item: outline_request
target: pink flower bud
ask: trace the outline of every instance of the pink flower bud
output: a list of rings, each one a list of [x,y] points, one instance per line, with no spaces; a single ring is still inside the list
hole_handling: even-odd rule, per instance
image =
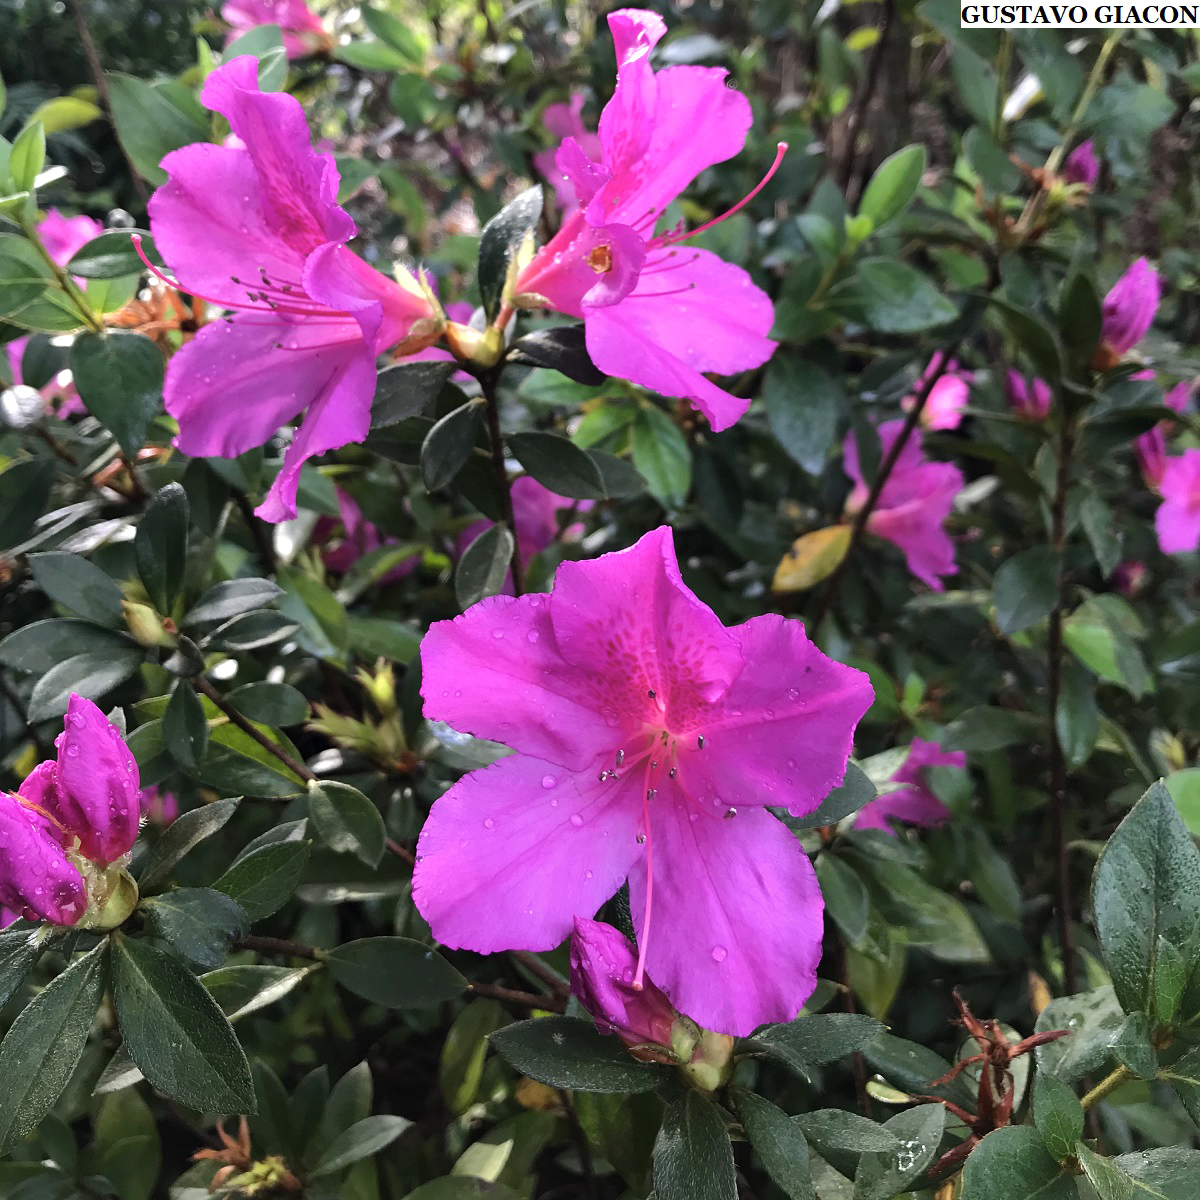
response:
[[[1125,596],[1131,599],[1136,598],[1143,588],[1147,572],[1146,564],[1137,560],[1131,560],[1118,564],[1112,574],[1112,584]]]
[[[1037,422],[1044,421],[1049,413],[1052,401],[1052,393],[1048,384],[1040,378],[1035,378],[1029,381],[1017,371],[1009,369],[1006,378],[1006,395],[1010,405],[1017,414],[1025,420]]]
[[[665,995],[647,979],[639,991],[633,986],[637,957],[635,950],[624,936],[609,925],[576,916],[571,946],[571,989],[602,1032],[616,1034],[628,1047],[649,1046],[672,1047],[672,1027],[678,1015]]]
[[[1098,365],[1110,368],[1138,344],[1147,333],[1153,321],[1160,300],[1160,281],[1158,273],[1145,258],[1138,258],[1109,291],[1103,302],[1102,349],[1109,352]]]
[[[1090,190],[1095,187],[1099,177],[1100,165],[1094,151],[1094,143],[1089,139],[1081,144],[1069,154],[1064,164],[1063,179],[1068,183],[1082,185]]]

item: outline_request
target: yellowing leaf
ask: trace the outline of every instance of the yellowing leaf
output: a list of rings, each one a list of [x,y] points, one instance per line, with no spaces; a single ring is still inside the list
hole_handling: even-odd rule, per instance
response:
[[[811,588],[829,576],[844,558],[850,546],[851,527],[843,524],[829,527],[811,532],[796,540],[780,562],[773,580],[772,589],[777,592],[793,592]]]

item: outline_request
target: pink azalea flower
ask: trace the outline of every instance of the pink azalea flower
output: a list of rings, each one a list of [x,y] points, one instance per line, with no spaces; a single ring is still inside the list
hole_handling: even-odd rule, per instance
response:
[[[963,412],[969,401],[969,384],[973,374],[961,370],[955,360],[951,360],[944,371],[937,379],[930,391],[920,417],[922,427],[931,430],[956,429],[961,422]],[[939,350],[932,357],[926,369],[917,382],[917,390],[922,390],[932,375],[940,369],[943,355]],[[909,395],[900,403],[903,411],[909,411],[916,404],[916,395]]]
[[[1138,560],[1130,560],[1119,564],[1114,570],[1112,576],[1112,583],[1121,594],[1131,599],[1136,598],[1142,591],[1148,571],[1145,563]]]
[[[1159,491],[1167,460],[1167,436],[1174,431],[1175,424],[1168,420],[1162,420],[1149,430],[1135,439],[1134,451],[1145,485],[1153,491]],[[1168,390],[1163,397],[1163,405],[1181,414],[1187,408],[1193,388],[1193,382],[1183,381]],[[1135,380],[1154,379],[1153,371],[1140,371],[1130,377]]]
[[[76,925],[96,897],[92,892],[98,873],[127,856],[137,836],[140,815],[138,766],[119,732],[91,701],[72,693],[62,733],[56,741],[57,760],[44,762],[28,775],[15,794],[0,793],[0,903],[32,919],[63,925]]]
[[[1156,529],[1161,550],[1167,554],[1191,553],[1200,548],[1200,449],[1188,448],[1181,455],[1167,458],[1158,489],[1163,501],[1156,514]]]
[[[379,353],[397,343],[415,350],[435,340],[440,324],[433,302],[410,275],[395,282],[371,268],[344,246],[357,227],[335,200],[339,178],[332,157],[312,150],[303,110],[293,96],[259,91],[257,59],[243,55],[209,74],[201,98],[208,107],[226,116],[244,148],[197,143],[169,153],[162,164],[170,179],[150,200],[151,225],[159,251],[175,272],[181,289],[234,313],[205,327],[170,360],[163,392],[167,411],[180,423],[175,445],[188,455],[233,457],[266,442],[280,427],[307,412],[284,457],[284,466],[257,513],[269,522],[295,517],[298,476],[308,458],[367,437]]]
[[[1103,369],[1114,366],[1143,339],[1152,324],[1160,300],[1160,280],[1157,272],[1144,257],[1136,260],[1109,291],[1103,302],[1101,344],[1095,364]]]
[[[966,768],[966,754],[960,751],[943,751],[936,743],[914,737],[905,763],[890,777],[892,782],[904,784],[903,788],[885,793],[863,807],[855,818],[855,828],[873,828],[894,834],[892,822],[898,821],[925,826],[940,825],[949,819],[949,812],[929,787],[925,771],[930,766],[948,766]]]
[[[1049,414],[1053,399],[1050,387],[1044,380],[1035,377],[1031,381],[1015,370],[1009,369],[1006,376],[1006,394],[1009,404],[1016,413],[1025,420],[1033,422],[1040,422],[1045,420]]]
[[[585,320],[587,351],[600,370],[665,395],[690,399],[719,431],[742,417],[750,402],[726,392],[704,376],[708,372],[725,375],[762,365],[776,346],[767,336],[774,319],[772,303],[743,270],[709,252],[681,245],[700,230],[654,233],[662,213],[701,171],[740,152],[753,117],[748,99],[727,87],[724,69],[678,66],[654,73],[648,58],[667,28],[657,14],[628,8],[608,15],[618,62],[617,86],[600,119],[601,158],[595,162],[575,137],[565,138],[554,159],[559,173],[571,182],[580,205],[520,274],[516,288],[524,305],[540,304]],[[765,180],[719,221],[747,203],[766,182]]]
[[[398,544],[397,539],[383,535],[374,524],[366,519],[359,505],[350,494],[340,489],[336,489],[340,520],[327,516],[320,517],[313,529],[312,543],[323,547],[321,554],[325,567],[334,572],[344,573],[350,570],[361,557],[383,547]],[[415,554],[399,563],[382,576],[381,582],[387,583],[394,582],[410,574],[420,560],[420,554]]]
[[[142,789],[139,798],[141,813],[150,824],[163,827],[172,823],[179,815],[179,803],[174,793],[163,791],[157,786],[150,786]]]
[[[331,46],[332,40],[319,17],[301,0],[227,0],[221,10],[222,19],[230,25],[226,46],[249,30],[265,25],[278,25],[282,31],[285,53],[289,59],[303,58]]]
[[[18,919],[19,915],[18,913],[0,904],[0,930],[5,929]]]
[[[671,1047],[672,1029],[678,1015],[665,994],[649,980],[644,980],[640,989],[633,986],[637,965],[637,951],[622,934],[607,924],[576,915],[570,950],[571,990],[602,1032],[615,1034],[628,1046],[652,1045]]]
[[[422,644],[424,715],[512,746],[518,753],[461,779],[436,802],[420,836],[413,896],[440,942],[485,953],[512,948],[548,951],[568,936],[575,917],[591,915],[627,880],[639,948],[633,988],[649,974],[677,1008],[710,1030],[741,1035],[766,1022],[791,1020],[814,988],[822,933],[822,901],[811,863],[791,832],[765,809],[768,804],[809,813],[843,777],[856,724],[873,700],[866,676],[827,657],[808,641],[802,623],[771,614],[728,629],[681,581],[671,530],[662,526],[626,550],[559,567],[553,593],[485,599],[454,620],[434,623]]]
[[[554,186],[560,208],[564,215],[574,211],[580,206],[571,177],[555,167],[556,156],[563,142],[570,138],[578,145],[587,159],[595,163],[602,162],[603,151],[599,135],[587,129],[582,120],[582,110],[585,98],[582,92],[573,92],[569,104],[558,103],[547,106],[543,115],[543,122],[546,128],[559,142],[555,146],[540,152],[534,156],[535,167],[539,174]]]
[[[944,590],[941,577],[956,573],[953,542],[942,526],[965,482],[961,471],[951,464],[926,461],[918,443],[910,438],[898,460],[867,523],[867,530],[894,544],[904,553],[909,571],[936,591]],[[869,488],[862,476],[855,436],[851,433],[844,444],[844,469],[855,485],[845,507],[848,515],[859,511],[867,499]],[[884,456],[889,452],[904,423],[895,419],[880,426],[879,431]]]
[[[1064,165],[1063,178],[1067,183],[1081,185],[1090,190],[1095,187],[1099,177],[1100,165],[1095,153],[1093,140],[1088,139],[1075,148],[1067,157]]]

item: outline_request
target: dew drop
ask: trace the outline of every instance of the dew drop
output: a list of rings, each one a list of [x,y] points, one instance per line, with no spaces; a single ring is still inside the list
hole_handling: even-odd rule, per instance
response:
[[[492,829],[494,826],[494,820],[489,817],[484,820],[483,824],[486,829]]]
[[[526,638],[529,643],[538,643],[540,636],[539,631],[530,629],[527,633]]]
[[[725,960],[728,952],[724,946],[719,945],[713,947],[711,953],[713,960],[719,963]]]
[[[492,630],[492,637],[495,639],[502,639],[505,635],[502,629],[497,628]]]
[[[551,774],[547,774],[542,777],[541,784],[544,789],[549,789],[554,787],[557,782],[557,778]]]
[[[570,818],[570,823],[577,828],[583,826],[584,820],[580,813],[574,813]]]

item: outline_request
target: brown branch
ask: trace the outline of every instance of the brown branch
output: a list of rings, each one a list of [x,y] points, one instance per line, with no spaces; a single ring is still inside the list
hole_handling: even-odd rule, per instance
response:
[[[265,522],[256,516],[246,494],[239,489],[231,489],[231,494],[235,504],[241,514],[249,532],[254,541],[264,568],[270,574],[276,574],[278,566],[270,536],[267,531]]]
[[[410,866],[414,866],[416,861],[414,853],[400,843],[389,837],[386,842],[386,847],[388,851],[405,862]]]
[[[504,457],[504,446],[500,428],[497,396],[498,370],[494,370],[478,376],[485,400],[492,462],[503,518],[512,536],[513,544],[510,567],[512,575],[514,594],[519,597],[524,591],[523,572],[520,559],[519,539],[515,523],[510,481]]]
[[[244,936],[233,943],[234,949],[308,959],[312,961],[322,961],[324,953],[311,946],[285,939],[266,936]]]
[[[204,675],[197,675],[192,682],[198,691],[209,699],[229,720],[291,771],[306,782],[313,782],[318,778],[307,766],[293,757],[254,725],[230,703],[225,696],[218,691]]]
[[[532,954],[524,951],[511,951],[509,957],[524,967],[550,989],[554,995],[564,998],[570,994],[569,986],[565,984],[552,969],[548,967]]]
[[[883,65],[883,57],[889,32],[895,13],[895,0],[884,0],[877,41],[874,46],[865,73],[865,83],[857,103],[848,118],[846,136],[847,140],[845,156],[839,173],[841,186],[849,201],[849,191],[858,159],[858,139],[866,113],[874,97]]]
[[[516,1005],[534,1010],[545,1010],[563,1014],[566,1009],[566,999],[559,997],[547,997],[499,985],[476,982],[471,982],[468,989],[473,995],[494,999],[506,1004]]]
[[[80,41],[87,59],[101,105],[107,113],[115,131],[116,126],[111,100],[111,94],[99,54],[86,17],[83,0],[68,0],[77,29]],[[125,158],[134,187],[144,207],[148,204],[149,194],[146,185],[118,135],[118,143]]]

